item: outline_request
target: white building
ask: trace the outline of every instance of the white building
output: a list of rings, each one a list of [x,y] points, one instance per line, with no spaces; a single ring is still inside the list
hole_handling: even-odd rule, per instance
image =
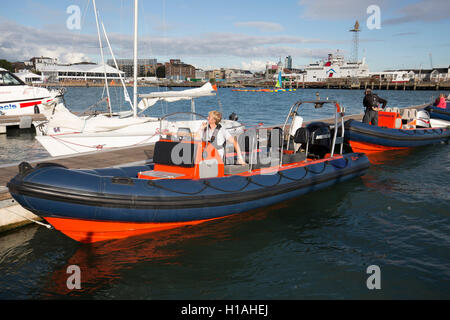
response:
[[[86,81],[90,80],[103,81],[105,76],[105,69],[107,76],[108,80],[119,80],[121,75],[123,79],[125,76],[125,72],[116,69],[108,65],[86,64],[65,65],[47,64],[42,66],[38,69],[42,74],[45,79],[58,81],[73,80]]]
[[[225,77],[226,81],[230,82],[241,81],[245,81],[252,80],[254,77],[253,73],[247,70],[233,69],[225,69]]]
[[[195,69],[195,79],[198,79],[204,81],[206,78],[206,72],[204,70],[200,69],[196,68],[198,69]]]
[[[392,70],[381,72],[382,79],[387,77],[385,75],[383,78],[383,74],[388,75],[392,73],[401,74],[403,78],[407,78],[409,80],[431,82],[443,82],[450,81],[450,65],[449,67],[428,69],[410,69],[396,70]],[[377,72],[371,73],[372,77],[377,77]]]
[[[33,57],[30,61],[26,63],[26,65],[30,65],[34,67],[35,70],[39,70],[41,68],[46,65],[50,65],[57,64],[57,59],[52,58],[48,57]]]
[[[383,81],[386,81],[394,83],[404,83],[408,82],[415,77],[413,72],[403,71],[384,71],[382,72],[371,72],[370,75],[371,78],[380,79]]]
[[[14,74],[24,82],[28,84],[38,84],[43,83],[43,77],[39,75],[33,73],[27,70],[21,70],[17,73]]]

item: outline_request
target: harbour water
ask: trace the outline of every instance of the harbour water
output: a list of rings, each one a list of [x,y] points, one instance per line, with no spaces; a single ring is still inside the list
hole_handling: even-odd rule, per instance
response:
[[[393,152],[377,158],[365,176],[275,206],[220,220],[160,233],[89,245],[78,244],[56,231],[33,225],[0,236],[0,299],[259,299],[450,299],[450,161],[448,145],[435,145],[416,149],[410,152]],[[347,114],[362,113],[363,92],[359,90],[325,90],[299,89],[293,93],[240,93],[220,88],[218,96],[195,100],[198,113],[205,114],[212,109],[221,109],[226,117],[234,111],[243,123],[271,125],[282,123],[290,106],[298,100],[314,100],[318,91],[321,98],[339,101],[346,109]],[[7,138],[0,136],[0,164],[49,156],[31,137]],[[375,91],[393,107],[405,107],[429,102],[436,91]],[[96,102],[101,95],[99,88],[69,88],[66,94],[67,106],[74,111],[81,111]],[[190,109],[189,100],[174,105],[156,105],[148,114],[155,115]],[[68,289],[68,267],[74,265],[81,269],[81,289]],[[378,266],[380,271],[380,289],[368,289],[367,282],[372,273],[366,271],[369,266]],[[334,113],[325,109],[305,109],[302,115],[306,120],[329,117]],[[158,89],[140,88],[141,93]]]

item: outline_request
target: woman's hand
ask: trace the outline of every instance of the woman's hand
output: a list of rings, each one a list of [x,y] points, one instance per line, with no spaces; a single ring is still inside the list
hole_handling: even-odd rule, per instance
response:
[[[238,157],[238,161],[237,159],[238,164],[242,165],[246,165],[246,163],[241,155],[239,153]]]

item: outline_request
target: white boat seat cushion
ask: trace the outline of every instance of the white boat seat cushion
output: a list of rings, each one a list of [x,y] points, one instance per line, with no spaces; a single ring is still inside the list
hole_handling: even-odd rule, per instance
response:
[[[402,116],[401,114],[402,118],[403,119],[409,120],[410,118],[410,110],[408,109],[403,109]]]

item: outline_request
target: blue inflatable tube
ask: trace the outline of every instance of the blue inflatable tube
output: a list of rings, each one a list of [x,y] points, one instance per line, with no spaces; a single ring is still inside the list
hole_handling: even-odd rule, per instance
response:
[[[136,178],[138,172],[151,170],[152,166],[141,166],[87,170],[72,170],[56,164],[43,164],[32,167],[26,163],[21,164],[20,173],[7,184],[12,196],[25,208],[49,221],[71,221],[73,225],[77,223],[112,223],[156,224],[160,226],[164,224],[202,221],[224,217],[271,205],[363,175],[369,167],[370,163],[364,154],[352,153],[333,158],[318,160],[313,162],[287,166],[270,174],[260,174],[234,175],[217,178],[199,179],[174,179],[148,180]],[[110,235],[101,234],[104,239],[108,239]]]
[[[429,112],[431,118],[443,120],[448,121],[450,121],[450,102],[447,102],[447,108],[445,109],[436,107],[436,106],[431,105],[424,108],[425,110]]]
[[[439,143],[444,142],[448,142],[450,138],[450,130],[447,128],[398,129],[386,128],[372,125],[353,120],[348,120],[345,124],[345,140],[352,145],[355,141],[357,143],[353,145],[360,145],[364,144],[382,147],[401,148],[407,148]],[[360,152],[365,150],[356,150],[352,147],[353,151]]]

